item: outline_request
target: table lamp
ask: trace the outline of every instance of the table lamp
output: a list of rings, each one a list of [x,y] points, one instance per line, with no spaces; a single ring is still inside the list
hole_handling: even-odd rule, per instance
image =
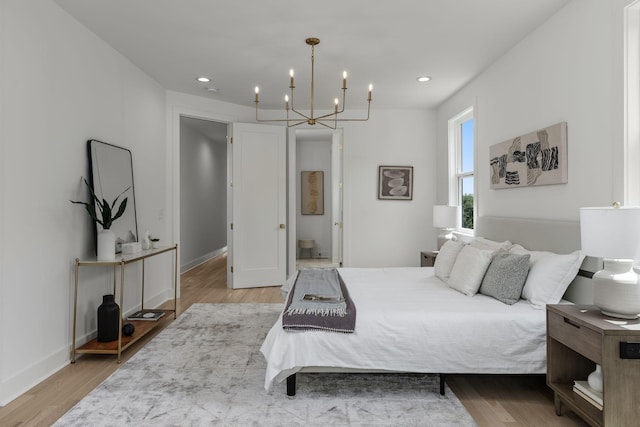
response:
[[[437,245],[438,251],[448,240],[452,240],[453,236],[452,231],[458,224],[459,210],[459,206],[433,205],[433,228],[441,228],[441,232],[438,236],[437,241]]]
[[[640,286],[638,282],[638,276],[633,269],[634,260],[640,260],[640,207],[620,207],[617,202],[613,207],[594,207],[580,208],[581,247],[585,255],[602,258],[604,262],[604,269],[595,273],[593,277],[594,305],[600,309],[603,314],[618,318],[633,319],[638,318],[640,311]]]

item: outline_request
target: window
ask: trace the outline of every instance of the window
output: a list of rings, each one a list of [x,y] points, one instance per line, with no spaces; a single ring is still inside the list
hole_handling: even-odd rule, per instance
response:
[[[474,195],[474,124],[473,109],[471,107],[449,120],[449,205],[461,206],[461,216],[459,220],[459,228],[471,231],[474,229],[474,217],[476,201]]]

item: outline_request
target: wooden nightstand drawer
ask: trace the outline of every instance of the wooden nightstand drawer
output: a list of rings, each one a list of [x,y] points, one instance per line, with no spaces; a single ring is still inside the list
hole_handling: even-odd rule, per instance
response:
[[[584,356],[598,364],[602,363],[602,338],[601,334],[569,318],[554,312],[548,311],[548,327],[549,335],[556,340],[580,353]]]
[[[438,254],[438,251],[422,251],[421,253],[420,266],[423,267],[433,267],[435,263],[435,260]]]

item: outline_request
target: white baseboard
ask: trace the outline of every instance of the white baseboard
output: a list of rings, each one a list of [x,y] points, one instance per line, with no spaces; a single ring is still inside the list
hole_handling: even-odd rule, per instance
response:
[[[37,362],[8,378],[0,383],[0,407],[3,407],[27,391],[69,364],[70,362],[70,346],[65,346],[49,356]]]
[[[227,246],[219,249],[203,255],[185,264],[181,265],[180,270],[181,274],[186,272],[211,259],[223,254],[227,251]]]
[[[3,407],[24,393],[71,363],[71,350],[72,344],[70,341],[68,345],[42,360],[35,363],[5,380],[0,382],[0,407]],[[166,302],[174,298],[173,288],[164,291],[148,299],[145,303],[145,307],[157,307]],[[97,336],[97,331],[95,330],[83,336],[76,338],[76,346],[80,346],[93,339]],[[125,317],[140,309],[139,307],[128,310],[122,315]],[[83,354],[77,354],[75,358],[80,359]]]

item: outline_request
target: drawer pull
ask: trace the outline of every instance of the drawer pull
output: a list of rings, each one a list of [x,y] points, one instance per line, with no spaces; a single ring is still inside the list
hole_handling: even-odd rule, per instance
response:
[[[569,325],[574,327],[580,329],[581,326],[573,322],[569,319],[565,317],[564,320],[565,323],[569,324]]]

